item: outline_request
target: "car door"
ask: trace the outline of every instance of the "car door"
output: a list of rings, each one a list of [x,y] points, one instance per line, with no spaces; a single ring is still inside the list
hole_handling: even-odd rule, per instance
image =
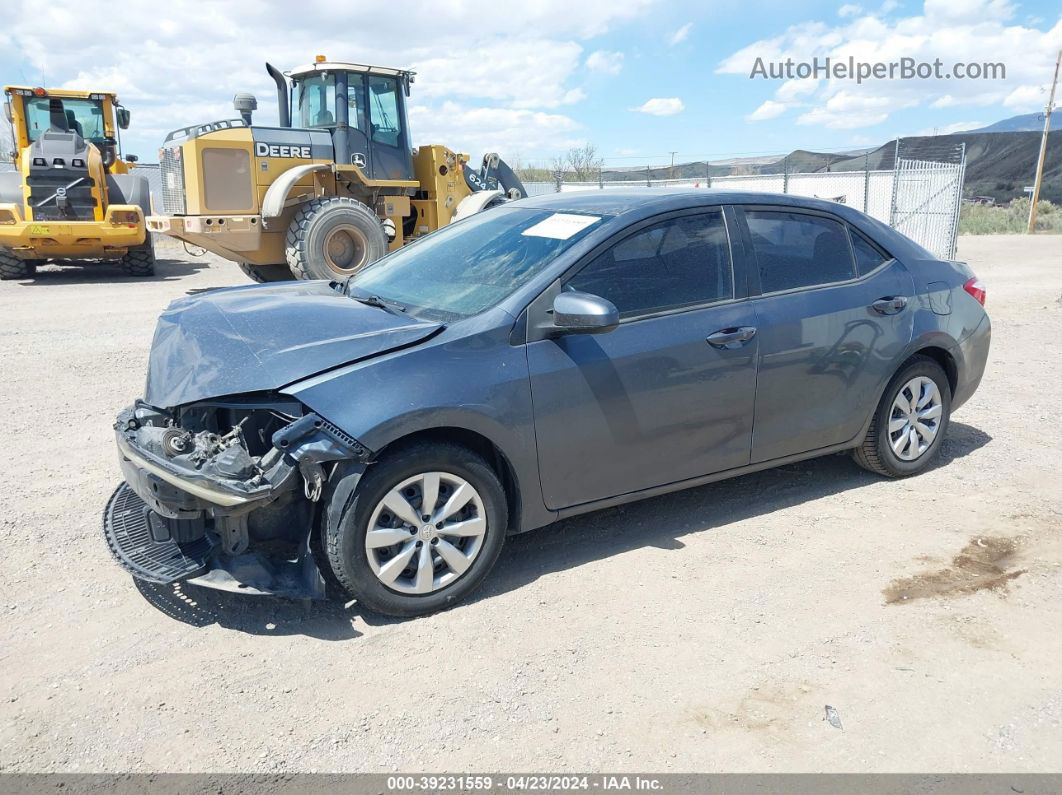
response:
[[[858,434],[877,401],[880,384],[912,337],[912,310],[906,305],[913,295],[913,281],[908,271],[868,238],[838,218],[825,213],[777,207],[747,207],[738,213],[754,266],[749,272],[760,295],[752,300],[759,341],[752,462],[757,463],[847,442]]]
[[[757,341],[742,277],[737,279],[723,212],[717,208],[660,217],[626,230],[620,239],[596,250],[554,288],[586,292],[606,298],[619,308],[620,326],[599,336],[574,334],[529,342],[527,346],[541,478],[547,507],[561,509],[748,464],[750,452]],[[549,290],[528,312],[545,313],[553,303]]]

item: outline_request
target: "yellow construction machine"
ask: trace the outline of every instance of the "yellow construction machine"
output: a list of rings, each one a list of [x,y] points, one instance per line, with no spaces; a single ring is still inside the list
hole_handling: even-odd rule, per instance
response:
[[[405,105],[415,73],[405,70],[330,61],[318,55],[314,63],[283,73],[268,63],[265,68],[277,85],[279,125],[251,124],[258,101],[250,94],[236,94],[233,105],[240,117],[187,127],[170,133],[160,151],[163,215],[149,216],[148,227],[234,261],[255,281],[341,278],[349,275],[393,249],[464,216],[526,194],[520,180],[496,154],[486,154],[479,170],[469,167],[469,157],[436,144],[412,148]]]
[[[6,85],[4,110],[15,149],[10,154],[16,170],[0,171],[0,279],[32,278],[38,265],[50,261],[116,260],[130,276],[150,276],[154,271],[154,250],[144,222],[151,209],[149,183],[144,177],[131,172],[135,156],[122,157],[118,129],[127,129],[131,113],[119,104],[116,94]]]

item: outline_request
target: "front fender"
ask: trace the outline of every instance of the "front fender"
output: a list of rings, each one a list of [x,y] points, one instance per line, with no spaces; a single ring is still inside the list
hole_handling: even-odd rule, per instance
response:
[[[293,167],[282,174],[268,187],[262,203],[262,218],[266,221],[278,217],[283,213],[288,195],[291,189],[302,177],[319,170],[326,170],[331,167],[326,164],[311,164]]]

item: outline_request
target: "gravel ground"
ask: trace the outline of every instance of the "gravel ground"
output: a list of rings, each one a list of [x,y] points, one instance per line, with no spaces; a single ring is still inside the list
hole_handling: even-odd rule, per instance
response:
[[[393,623],[335,604],[312,606],[207,591],[140,588],[112,562],[99,533],[101,509],[119,477],[111,433],[112,416],[140,393],[154,318],[173,298],[246,280],[233,265],[167,248],[155,279],[132,281],[107,268],[46,269],[36,281],[0,284],[3,410],[0,426],[10,454],[0,472],[0,770],[7,771],[724,771],[1062,771],[1062,416],[1062,237],[962,238],[960,252],[986,281],[994,327],[993,351],[981,390],[956,415],[938,467],[916,479],[886,482],[858,469],[843,455],[802,463],[567,521],[511,540],[483,590],[468,604],[426,619]]]

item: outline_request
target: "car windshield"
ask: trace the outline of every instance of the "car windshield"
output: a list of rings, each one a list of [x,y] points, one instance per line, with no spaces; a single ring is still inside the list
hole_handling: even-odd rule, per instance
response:
[[[98,144],[106,141],[102,103],[97,100],[58,97],[61,99],[69,130],[77,133],[83,138]],[[28,139],[32,142],[37,140],[42,132],[51,128],[50,97],[35,97],[26,99],[25,107]]]
[[[347,290],[357,296],[374,296],[403,305],[411,313],[446,320],[468,317],[495,305],[548,266],[556,257],[584,237],[604,220],[603,216],[554,212],[550,210],[510,207],[501,207],[488,210],[433,233],[391,254],[352,277]]]

